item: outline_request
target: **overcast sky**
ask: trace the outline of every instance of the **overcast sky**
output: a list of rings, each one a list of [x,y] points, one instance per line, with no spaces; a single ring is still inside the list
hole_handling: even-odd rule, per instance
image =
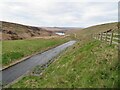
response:
[[[95,2],[98,0],[67,0],[69,1],[61,0],[0,0],[0,9],[1,7],[0,14],[0,20],[5,21],[13,22],[23,24],[35,26],[39,26],[64,27],[86,27],[98,24],[113,22],[117,22],[118,20],[118,0],[100,0],[100,2]]]

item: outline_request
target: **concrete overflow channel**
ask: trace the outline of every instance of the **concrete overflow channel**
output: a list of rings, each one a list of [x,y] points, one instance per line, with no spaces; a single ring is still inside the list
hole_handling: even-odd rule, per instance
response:
[[[57,56],[63,51],[67,48],[73,45],[73,44],[77,41],[74,40],[70,41],[56,47],[44,52],[33,56],[25,60],[24,61],[10,67],[6,69],[4,69],[0,71],[0,74],[2,77],[1,81],[2,83],[3,88],[4,86],[8,85],[18,79],[24,75],[29,71],[33,70],[33,68],[36,68],[34,67],[39,66],[45,68],[50,64],[52,63],[54,58]],[[38,71],[39,75],[42,71],[42,70],[39,72]]]

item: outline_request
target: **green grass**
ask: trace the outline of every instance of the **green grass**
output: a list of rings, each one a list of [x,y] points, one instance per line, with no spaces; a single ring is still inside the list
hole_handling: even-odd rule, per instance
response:
[[[60,39],[40,39],[24,40],[15,40],[7,41],[3,41],[2,45],[3,44],[2,50],[3,48],[2,53],[2,64],[3,66],[8,65],[11,63],[12,63],[22,58],[37,52],[41,52],[49,48],[63,43],[69,40],[65,39],[62,39],[58,38]]]
[[[86,43],[81,43],[79,42],[74,45],[74,46],[70,48],[62,54],[60,56],[57,60],[48,67],[42,75],[43,76],[34,76],[30,75],[26,76],[16,83],[10,86],[12,88],[109,88],[117,87],[118,82],[118,69],[120,69],[120,65],[118,65],[118,58],[117,56],[118,54],[117,50],[114,45],[110,46],[109,45],[99,42],[101,41],[97,41],[93,40]]]

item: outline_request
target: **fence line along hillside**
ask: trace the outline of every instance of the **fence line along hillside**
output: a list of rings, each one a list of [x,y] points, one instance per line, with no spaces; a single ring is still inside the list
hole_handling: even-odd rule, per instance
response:
[[[104,41],[110,44],[110,45],[114,44],[118,45],[120,41],[120,40],[119,36],[120,38],[120,33],[118,33],[118,29],[114,29],[114,30],[111,29],[104,32],[98,33],[93,34],[93,38],[99,40]]]

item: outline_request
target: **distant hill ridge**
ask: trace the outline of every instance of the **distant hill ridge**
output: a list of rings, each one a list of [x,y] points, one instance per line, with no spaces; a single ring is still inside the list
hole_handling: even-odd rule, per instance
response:
[[[56,34],[54,32],[47,30],[43,28],[31,26],[23,25],[15,23],[8,22],[2,21],[0,21],[0,22],[2,25],[1,29],[0,30],[1,34],[2,32],[2,39],[5,40],[11,40],[24,39],[32,37],[46,36],[50,36]]]
[[[2,28],[0,30],[0,36],[2,36],[3,40],[11,40],[24,39],[34,37],[50,36],[55,35],[55,32],[62,31],[63,31],[67,34],[72,34],[76,33],[77,37],[79,38],[83,37],[82,38],[86,37],[91,34],[102,32],[106,31],[110,29],[116,29],[118,24],[117,22],[112,23],[108,23],[92,26],[82,29],[83,28],[67,28],[63,27],[65,28],[61,27],[38,27],[23,25],[9,22],[1,21],[0,22],[1,24],[2,22]]]

